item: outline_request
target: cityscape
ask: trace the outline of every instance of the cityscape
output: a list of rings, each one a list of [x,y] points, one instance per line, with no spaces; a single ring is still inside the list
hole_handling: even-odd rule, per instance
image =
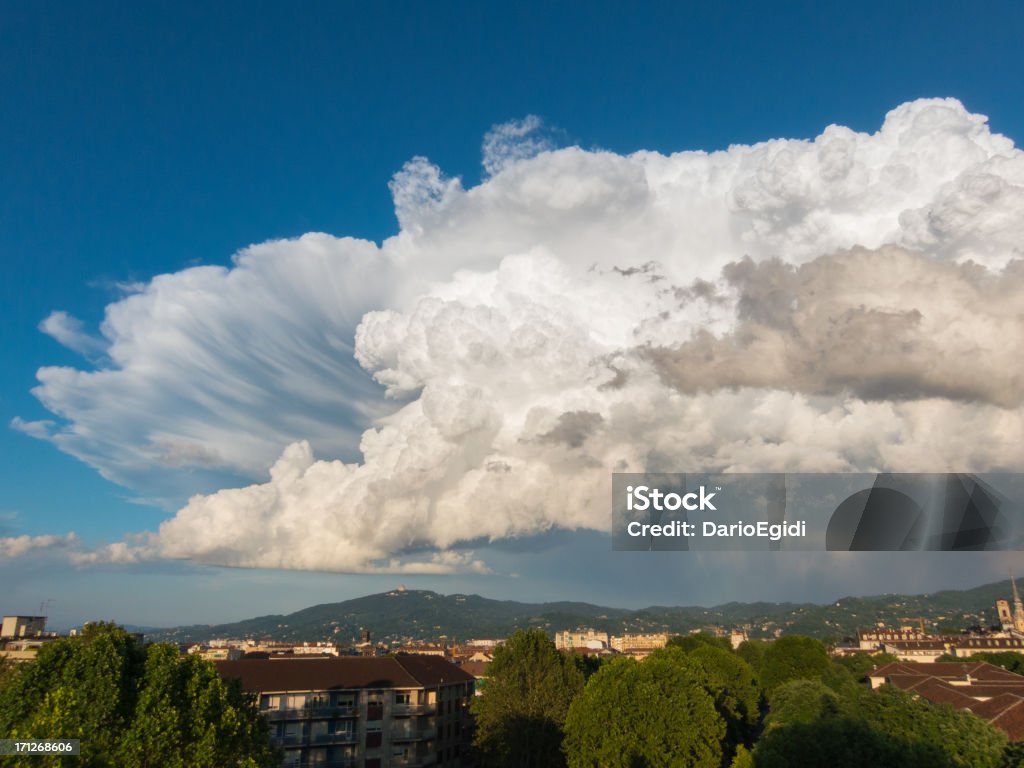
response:
[[[427,639],[400,638],[376,639],[370,627],[349,638],[311,639],[298,643],[267,637],[217,637],[204,642],[162,643],[182,658],[209,663],[223,681],[237,681],[264,724],[271,762],[284,768],[385,768],[389,766],[461,766],[502,764],[485,739],[477,738],[475,702],[487,702],[493,667],[498,671],[495,686],[507,685],[508,650],[533,631],[561,662],[590,676],[628,660],[642,664],[674,650],[726,652],[749,676],[750,684],[764,673],[764,659],[787,639],[814,644],[834,668],[830,675],[813,666],[788,674],[792,690],[814,683],[834,696],[850,685],[869,691],[898,689],[912,701],[967,713],[1004,735],[1007,750],[1024,741],[1024,607],[1015,578],[985,587],[1010,593],[961,617],[967,621],[992,609],[992,625],[971,624],[953,633],[941,631],[930,617],[905,617],[907,624],[862,626],[852,636],[829,637],[824,643],[777,627],[707,625],[679,635],[669,631],[615,634],[590,627],[561,628],[551,633],[519,628],[509,636],[459,639],[443,634]],[[12,665],[33,664],[45,648],[85,641],[98,628],[108,631],[113,625],[100,623],[70,630],[65,636],[46,630],[47,616],[4,615],[0,632],[0,663],[11,681]],[[721,742],[723,758],[735,764],[777,717],[772,703],[781,694],[765,690],[756,715],[749,721],[745,739]],[[380,597],[401,599],[409,595],[404,585]],[[128,635],[139,646],[152,642],[142,632]],[[910,596],[892,596],[905,607]],[[464,605],[467,596],[455,596]]]
[[[949,1],[845,4],[494,2],[90,3],[38,0],[0,8],[0,440],[0,768],[1024,768],[1024,78],[1019,76],[1024,4],[1001,0],[970,8]]]

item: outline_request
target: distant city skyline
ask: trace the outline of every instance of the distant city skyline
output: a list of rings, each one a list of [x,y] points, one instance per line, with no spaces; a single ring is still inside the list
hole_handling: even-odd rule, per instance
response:
[[[623,606],[762,600],[824,601],[852,594],[935,590],[996,580],[1024,567],[1020,554],[612,553],[608,531],[612,471],[1022,471],[1024,402],[1017,363],[1024,351],[1022,252],[1024,98],[1020,78],[993,76],[1015,59],[1022,9],[1005,3],[994,27],[951,6],[823,12],[812,18],[797,9],[558,9],[496,8],[312,7],[305,16],[227,6],[70,10],[43,5],[10,10],[0,46],[0,161],[7,170],[0,219],[0,251],[5,257],[3,496],[0,500],[0,612],[30,613],[49,600],[57,625],[102,618],[152,626],[230,620],[408,586],[526,601],[573,599]]]

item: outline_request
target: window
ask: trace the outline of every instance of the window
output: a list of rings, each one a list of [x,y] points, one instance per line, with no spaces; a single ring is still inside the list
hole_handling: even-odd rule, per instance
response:
[[[395,692],[395,705],[409,705],[411,702],[411,697],[409,692]]]
[[[353,729],[353,724],[351,721],[337,720],[332,720],[329,724],[329,732],[333,734],[351,736]]]

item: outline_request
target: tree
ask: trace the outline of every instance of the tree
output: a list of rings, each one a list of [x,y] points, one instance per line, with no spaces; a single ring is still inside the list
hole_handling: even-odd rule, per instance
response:
[[[839,698],[836,693],[820,681],[795,679],[777,686],[772,692],[769,698],[769,711],[765,719],[765,728],[770,729],[790,725],[794,723],[811,723],[823,718],[838,714],[840,705]]]
[[[947,705],[936,705],[889,686],[874,691],[856,687],[846,696],[839,696],[821,681],[793,680],[777,687],[771,694],[765,732],[754,751],[755,765],[761,768],[789,765],[814,766],[902,766],[927,768],[998,768],[1004,758],[1007,740],[1004,734],[968,712],[954,710]]]
[[[711,646],[721,648],[725,650],[731,650],[731,645],[729,640],[725,638],[718,638],[706,633],[701,632],[685,635],[678,635],[669,639],[667,645],[670,647],[675,647],[685,652],[690,652],[700,647]]]
[[[747,742],[760,718],[760,690],[753,671],[747,663],[731,652],[711,645],[704,645],[687,654],[689,660],[699,665],[705,676],[705,686],[715,702],[716,709],[727,725],[728,742],[727,751],[731,754],[737,745]]]
[[[569,768],[685,768],[690,767],[719,768],[723,759],[722,742],[726,734],[726,726],[706,688],[707,676],[699,666],[678,649],[666,648],[639,662],[629,659],[617,659],[605,665],[592,677],[583,693],[571,705],[566,723],[565,749]]]
[[[76,738],[81,740],[81,764],[87,766],[119,766],[116,755],[122,735],[130,722],[145,653],[127,633],[112,625],[100,624],[88,626],[82,636],[44,644],[33,661],[25,663],[17,678],[0,693],[0,732],[15,738]],[[16,758],[24,761],[27,766],[34,758]]]
[[[969,657],[970,662],[982,661],[1005,669],[1014,673],[1024,675],[1024,654],[1010,651],[1011,652],[983,652],[974,654]],[[949,656],[947,660],[958,662],[964,661],[964,657]]]
[[[0,691],[14,678],[17,670],[17,665],[7,657],[0,657]]]
[[[741,643],[736,650],[736,654],[750,665],[753,670],[759,675],[765,652],[767,645],[764,641],[756,640],[746,640]]]
[[[904,742],[874,729],[866,723],[854,718],[832,717],[809,723],[797,722],[767,731],[758,743],[753,755],[755,768],[863,768],[868,765],[877,768],[952,768],[952,764],[938,748],[928,744]]]
[[[583,676],[585,682],[595,673],[599,670],[603,662],[603,657],[597,655],[579,654],[573,654],[573,659],[576,666]]]
[[[795,635],[782,637],[770,645],[765,651],[760,674],[761,685],[767,693],[781,684],[794,679],[821,679],[829,673],[830,660],[823,644],[811,638]]]
[[[848,670],[853,676],[856,682],[863,682],[871,671],[887,664],[900,661],[897,656],[883,652],[869,654],[856,654],[849,656],[844,656],[834,659],[834,663]]]
[[[1006,735],[970,712],[955,709],[945,704],[934,704],[891,686],[883,686],[876,690],[861,690],[854,696],[842,702],[845,715],[862,719],[875,729],[903,742],[933,745],[942,751],[951,765],[974,768],[998,768],[1007,743]]]
[[[542,630],[531,629],[517,632],[496,650],[491,663],[486,689],[471,703],[476,722],[475,743],[486,766],[514,766],[524,768],[545,768],[565,765],[562,750],[563,727],[571,702],[583,689],[585,679],[572,658],[558,651]]]
[[[1001,768],[1020,768],[1024,767],[1024,742],[1012,742],[1006,746],[1004,753]]]
[[[147,655],[144,677],[136,707],[136,715],[122,742],[123,764],[143,768],[190,768],[202,766],[213,768],[224,765],[255,766],[275,763],[277,759],[270,748],[266,723],[243,693],[237,680],[223,682],[213,665],[193,656],[181,660],[172,645],[151,646]]]
[[[174,768],[267,768],[278,765],[281,757],[270,745],[267,724],[237,684],[223,681],[211,663],[195,658],[180,660],[176,648],[166,645],[140,646],[132,636],[112,624],[90,625],[82,636],[44,644],[35,660],[26,664],[11,684],[0,690],[0,732],[12,737],[39,738],[78,738],[82,744],[80,758],[42,757],[12,758],[11,766],[74,765],[84,768],[154,768],[159,765]]]
[[[739,745],[733,759],[729,765],[729,768],[755,768],[753,754],[742,745]]]

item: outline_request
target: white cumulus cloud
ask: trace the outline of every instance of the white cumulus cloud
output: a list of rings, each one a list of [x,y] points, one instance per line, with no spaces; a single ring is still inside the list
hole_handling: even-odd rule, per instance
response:
[[[556,143],[548,136],[544,135],[542,119],[535,115],[529,115],[521,120],[515,120],[493,126],[484,137],[482,152],[482,163],[486,173],[493,176],[511,164],[553,149]]]
[[[77,535],[73,532],[62,536],[52,535],[40,535],[36,536],[24,535],[8,537],[0,537],[0,558],[18,558],[40,550],[66,550],[75,547],[79,541]]]
[[[902,104],[870,135],[831,125],[813,140],[777,140],[715,152],[613,154],[545,144],[533,119],[494,128],[484,142],[485,181],[469,189],[421,157],[410,161],[390,182],[401,231],[381,245],[317,234],[248,248],[230,269],[201,267],[155,278],[138,293],[109,306],[102,331],[110,363],[94,370],[42,369],[37,395],[63,422],[44,431],[60,447],[129,485],[189,467],[221,467],[251,479],[249,485],[196,495],[156,531],[83,557],[97,559],[183,558],[226,565],[362,572],[486,570],[470,552],[474,542],[532,535],[557,527],[605,529],[611,472],[634,470],[975,471],[1021,468],[1024,433],[1020,356],[1024,348],[1024,154],[952,98]]]

